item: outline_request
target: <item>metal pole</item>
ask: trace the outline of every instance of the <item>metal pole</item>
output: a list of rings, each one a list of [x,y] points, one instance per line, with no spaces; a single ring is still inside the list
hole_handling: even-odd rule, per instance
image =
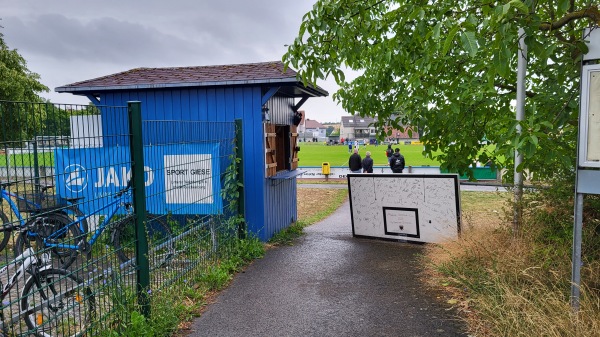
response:
[[[38,149],[38,145],[37,140],[38,139],[34,138],[33,145],[33,152],[34,166],[34,170],[33,175],[34,173],[35,190],[35,194],[40,193],[40,181],[39,166]]]
[[[136,257],[136,264],[138,303],[141,309],[141,313],[146,317],[150,317],[150,303],[149,298],[150,282],[148,252],[148,245],[145,228],[146,216],[145,183],[144,160],[142,133],[141,102],[138,101],[128,102],[129,132],[130,130],[130,148],[132,172],[131,176],[133,192],[133,202],[135,217]]]
[[[8,147],[9,146],[5,144],[5,152],[7,168],[7,181],[11,182],[11,175],[10,170],[11,166],[10,155],[11,157],[10,148]]]
[[[527,54],[527,46],[525,43],[525,33],[524,29],[520,28],[518,30],[519,38],[518,59],[517,82],[516,120],[518,123],[516,129],[518,137],[521,136],[522,130],[520,122],[525,120],[525,81],[527,62],[526,56]],[[523,171],[518,172],[517,168],[523,163],[523,155],[515,148],[514,179],[514,199],[515,205],[514,209],[513,230],[515,235],[519,232],[519,228],[521,219],[521,202],[523,191]]]
[[[572,272],[571,291],[571,304],[574,311],[578,311],[580,306],[580,288],[581,280],[580,276],[581,268],[581,254],[582,232],[583,202],[583,193],[576,193],[575,206],[575,220],[573,234]]]

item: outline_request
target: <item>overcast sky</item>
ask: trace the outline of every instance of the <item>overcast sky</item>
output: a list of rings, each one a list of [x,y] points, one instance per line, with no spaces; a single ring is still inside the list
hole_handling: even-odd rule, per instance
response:
[[[0,0],[2,5],[0,29],[9,48],[16,49],[27,61],[29,70],[39,74],[42,82],[52,90],[42,95],[56,103],[89,103],[86,98],[66,93],[58,94],[53,89],[59,86],[140,67],[173,67],[249,63],[280,60],[286,49],[285,44],[291,43],[296,36],[303,15],[312,8],[314,0],[112,0],[93,1],[72,0]],[[333,80],[318,83],[331,94],[327,98],[310,98],[301,109],[306,111],[308,118],[322,122],[339,121],[342,115],[347,115],[342,108],[334,103],[330,96],[338,89]]]

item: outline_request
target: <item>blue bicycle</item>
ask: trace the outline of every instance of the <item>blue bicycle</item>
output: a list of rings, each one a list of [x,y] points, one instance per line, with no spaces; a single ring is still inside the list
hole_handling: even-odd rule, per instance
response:
[[[81,255],[91,258],[92,247],[99,239],[103,232],[110,228],[110,240],[115,249],[116,254],[121,262],[133,264],[133,260],[135,253],[135,229],[131,183],[127,186],[114,195],[114,199],[96,210],[64,226],[56,226],[51,223],[46,226],[37,225],[37,231],[23,230],[19,235],[15,244],[15,255],[20,255],[26,248],[29,242],[43,242],[43,247],[36,247],[40,249],[50,249],[53,253],[53,260],[58,260],[60,268],[66,269]],[[145,227],[148,240],[149,254],[149,260],[155,265],[161,265],[173,257],[175,248],[171,230],[161,217],[148,215]],[[88,233],[81,230],[81,222],[89,217],[101,214],[105,214],[104,220],[96,227],[88,241]],[[39,222],[50,221],[47,216],[31,220]],[[39,235],[43,240],[35,240]],[[31,225],[24,228],[32,228]]]
[[[40,193],[21,194],[17,194],[10,191],[6,188],[16,184],[15,182],[0,182],[1,195],[0,204],[0,219],[2,222],[0,229],[0,252],[4,249],[9,241],[13,231],[24,229],[28,218],[23,216],[25,212],[29,214],[30,218],[35,217],[43,213],[47,214],[58,213],[66,215],[74,219],[80,220],[80,230],[84,232],[88,232],[88,222],[83,212],[77,206],[77,202],[82,198],[74,198],[64,199],[47,193],[48,190],[54,188],[54,185],[36,185]],[[5,200],[17,221],[11,221],[14,217],[8,217],[4,212],[4,204]],[[58,218],[51,220],[56,223]]]

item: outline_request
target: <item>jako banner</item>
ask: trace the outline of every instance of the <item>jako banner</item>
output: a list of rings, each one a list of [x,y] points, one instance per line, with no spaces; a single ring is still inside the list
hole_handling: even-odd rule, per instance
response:
[[[144,148],[146,199],[148,211],[153,214],[222,214],[222,200],[220,194],[220,174],[218,144],[205,144],[154,146]],[[70,149],[55,149],[56,189],[58,196],[69,198],[77,198],[84,197],[79,206],[87,214],[93,213],[113,200],[115,193],[126,187],[131,176],[130,153],[129,146]],[[99,214],[105,214],[102,210]]]

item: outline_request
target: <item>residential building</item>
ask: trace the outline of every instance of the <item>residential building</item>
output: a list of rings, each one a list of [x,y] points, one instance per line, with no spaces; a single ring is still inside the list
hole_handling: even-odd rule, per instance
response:
[[[375,139],[378,131],[374,125],[377,120],[376,118],[355,116],[343,116],[340,127],[340,138],[348,139],[356,139],[360,140]],[[396,142],[403,140],[418,140],[419,138],[418,129],[408,127],[403,131],[396,129],[391,129],[390,135],[386,137],[385,141]],[[409,129],[414,130],[409,137]],[[392,127],[385,127],[386,132]]]
[[[376,129],[374,125],[376,119],[370,117],[350,116],[342,116],[342,119],[340,127],[340,138],[349,139],[370,139],[376,137]]]

